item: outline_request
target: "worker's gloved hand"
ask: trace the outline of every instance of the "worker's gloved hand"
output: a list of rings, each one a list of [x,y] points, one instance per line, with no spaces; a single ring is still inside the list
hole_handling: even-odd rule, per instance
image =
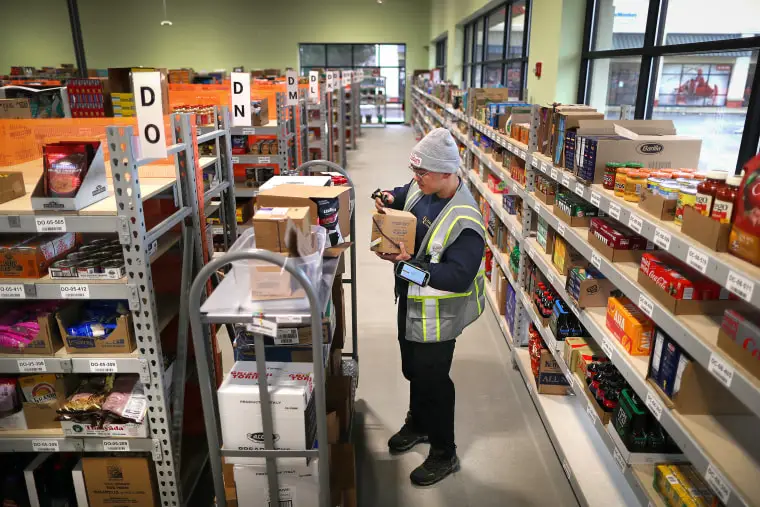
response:
[[[390,261],[392,262],[407,261],[411,259],[411,255],[407,251],[402,241],[399,244],[400,253],[396,254],[381,253],[377,252],[376,253],[377,256],[384,260]]]
[[[376,209],[383,214],[385,208],[391,205],[395,201],[394,196],[390,192],[382,191],[378,189],[372,195],[373,198],[374,196]]]

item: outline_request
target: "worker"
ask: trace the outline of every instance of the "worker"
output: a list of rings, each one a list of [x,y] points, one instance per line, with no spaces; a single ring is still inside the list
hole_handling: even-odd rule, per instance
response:
[[[461,162],[457,145],[448,130],[436,127],[413,148],[410,157],[410,168],[414,176],[410,183],[385,192],[374,201],[379,212],[386,207],[412,212],[417,219],[415,245],[399,245],[400,254],[377,254],[383,259],[396,263],[405,262],[429,274],[427,282],[420,285],[405,280],[396,275],[395,291],[398,303],[398,336],[401,353],[403,375],[410,382],[410,403],[405,422],[401,428],[387,443],[392,454],[406,452],[419,443],[430,442],[428,458],[409,475],[412,483],[422,486],[433,485],[459,469],[454,433],[455,387],[449,375],[453,357],[456,339],[468,325],[477,319],[484,309],[485,272],[484,265],[485,229],[480,211],[468,188],[457,173]]]

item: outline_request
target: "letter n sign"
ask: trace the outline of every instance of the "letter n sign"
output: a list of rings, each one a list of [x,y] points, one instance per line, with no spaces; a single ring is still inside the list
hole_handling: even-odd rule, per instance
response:
[[[231,100],[230,102],[232,110],[232,126],[237,127],[249,127],[252,125],[251,104],[251,94],[250,90],[251,80],[250,74],[246,72],[231,72]]]
[[[132,77],[140,144],[141,157],[162,159],[167,157],[167,143],[164,126],[163,103],[161,84],[161,77],[159,72],[133,72]]]
[[[287,92],[287,99],[286,106],[294,106],[298,104],[298,78],[295,70],[286,70]]]

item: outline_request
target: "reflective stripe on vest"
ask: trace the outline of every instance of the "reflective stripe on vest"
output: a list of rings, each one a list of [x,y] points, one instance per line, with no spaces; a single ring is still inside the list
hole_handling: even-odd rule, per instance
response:
[[[463,297],[467,297],[471,295],[472,291],[461,293],[457,293],[435,289],[429,286],[421,287],[415,284],[409,284],[407,299],[420,302],[422,306],[422,323],[423,341],[427,341],[429,337],[434,336],[436,341],[440,341],[441,337],[440,332],[440,310],[439,301],[443,299],[447,299]],[[429,317],[434,313],[435,319]]]

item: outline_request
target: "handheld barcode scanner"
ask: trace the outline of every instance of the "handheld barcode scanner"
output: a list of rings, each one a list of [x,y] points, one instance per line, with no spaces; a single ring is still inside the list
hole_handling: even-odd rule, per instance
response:
[[[388,206],[392,203],[388,202],[388,197],[382,190],[378,188],[372,193],[371,198],[374,199],[380,198],[383,203],[386,206]]]

